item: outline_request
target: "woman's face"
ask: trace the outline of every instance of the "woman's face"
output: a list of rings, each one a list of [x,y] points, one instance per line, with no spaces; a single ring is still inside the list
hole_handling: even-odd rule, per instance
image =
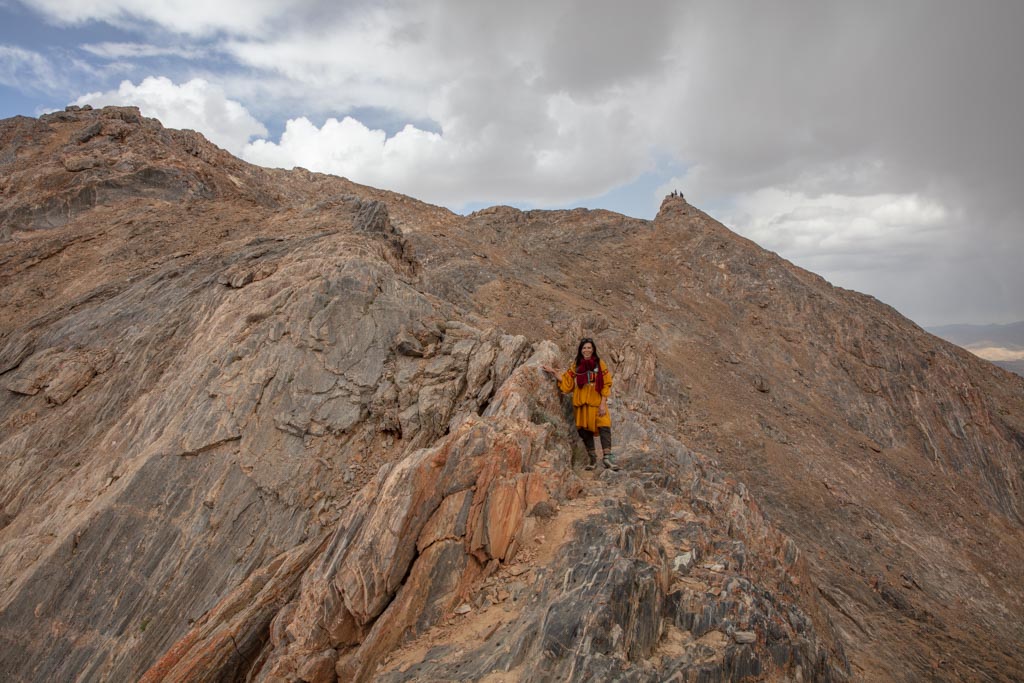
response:
[[[582,355],[585,359],[589,359],[593,354],[593,344],[589,342],[583,344],[581,351]]]

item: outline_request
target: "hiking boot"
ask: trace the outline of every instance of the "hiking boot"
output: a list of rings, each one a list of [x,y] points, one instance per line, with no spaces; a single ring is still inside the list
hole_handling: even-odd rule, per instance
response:
[[[596,451],[588,451],[588,463],[585,467],[585,470],[594,470],[596,465]]]
[[[610,452],[604,454],[603,459],[603,465],[608,469],[612,471],[619,471],[619,466],[615,462],[614,455]]]

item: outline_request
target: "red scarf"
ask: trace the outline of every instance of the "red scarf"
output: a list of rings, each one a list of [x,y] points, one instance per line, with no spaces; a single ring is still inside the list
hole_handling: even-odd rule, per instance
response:
[[[597,392],[601,393],[603,386],[603,374],[596,359],[592,357],[588,359],[584,357],[576,367],[575,372],[576,383],[578,387],[582,388],[592,381],[595,385]]]

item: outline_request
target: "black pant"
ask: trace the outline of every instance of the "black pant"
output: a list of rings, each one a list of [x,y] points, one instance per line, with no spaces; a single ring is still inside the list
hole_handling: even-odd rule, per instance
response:
[[[603,426],[599,428],[599,435],[603,453],[608,454],[611,450],[612,446],[611,441],[611,432],[610,427]],[[578,428],[578,433],[583,441],[588,453],[595,452],[595,448],[594,433],[584,428]]]

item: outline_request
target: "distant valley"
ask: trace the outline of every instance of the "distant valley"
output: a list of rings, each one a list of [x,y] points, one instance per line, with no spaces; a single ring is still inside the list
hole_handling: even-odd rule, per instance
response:
[[[977,325],[961,324],[928,328],[929,332],[958,345],[987,360],[1003,368],[1024,376],[1024,320],[1015,323],[1003,324]]]

